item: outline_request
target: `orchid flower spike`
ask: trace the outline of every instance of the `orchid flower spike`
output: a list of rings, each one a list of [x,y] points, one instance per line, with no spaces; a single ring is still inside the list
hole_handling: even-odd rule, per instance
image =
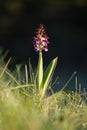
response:
[[[38,52],[39,51],[45,50],[43,51],[48,51],[48,43],[49,43],[48,39],[49,39],[47,35],[46,34],[45,29],[42,24],[40,24],[38,30],[37,28],[36,36],[34,38],[34,42],[33,40],[34,45],[34,49]]]

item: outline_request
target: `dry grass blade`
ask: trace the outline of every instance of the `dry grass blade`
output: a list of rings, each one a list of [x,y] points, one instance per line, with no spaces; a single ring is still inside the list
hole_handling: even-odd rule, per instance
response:
[[[2,77],[8,66],[11,60],[11,58],[10,58],[3,69],[3,70],[0,75],[0,79]]]

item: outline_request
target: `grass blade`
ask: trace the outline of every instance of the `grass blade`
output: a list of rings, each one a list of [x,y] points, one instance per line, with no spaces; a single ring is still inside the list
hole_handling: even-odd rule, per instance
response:
[[[11,59],[12,58],[10,58],[3,69],[2,73],[0,75],[0,79],[2,77],[7,68],[9,63],[10,63]]]
[[[14,87],[12,87],[4,90],[14,90],[18,89],[23,88],[34,86],[34,84],[28,84],[26,85],[21,85]]]
[[[28,69],[26,63],[25,65],[25,73],[26,85],[28,84]]]
[[[76,74],[76,71],[75,71],[68,80],[62,88],[61,91],[63,91],[68,85],[73,78]]]

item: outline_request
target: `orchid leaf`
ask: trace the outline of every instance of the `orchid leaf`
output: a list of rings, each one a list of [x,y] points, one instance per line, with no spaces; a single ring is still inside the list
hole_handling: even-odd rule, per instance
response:
[[[53,75],[55,69],[57,64],[58,58],[59,57],[57,57],[53,59],[48,66],[45,72],[44,73],[43,77],[43,81],[42,90],[43,88],[42,97],[43,97],[48,87]]]

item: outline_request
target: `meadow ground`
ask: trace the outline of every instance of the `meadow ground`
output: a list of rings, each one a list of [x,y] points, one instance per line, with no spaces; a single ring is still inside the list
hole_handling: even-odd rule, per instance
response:
[[[9,71],[7,67],[9,63],[10,59],[6,64],[1,63],[0,66],[0,130],[10,130],[8,129],[15,130],[86,130],[87,128],[87,96],[86,92],[82,93],[81,91],[77,90],[74,92],[61,90],[55,93],[52,92],[52,90],[51,90],[51,94],[46,96],[42,99],[40,97],[40,93],[39,95],[36,83],[36,77],[37,77],[33,71],[32,70],[32,66],[30,70],[28,70],[26,65],[25,64],[25,69],[24,69],[21,74],[20,70],[20,66],[17,66],[16,70],[13,73]],[[76,81],[76,85],[78,88],[78,84]],[[30,73],[28,78],[28,71]]]

